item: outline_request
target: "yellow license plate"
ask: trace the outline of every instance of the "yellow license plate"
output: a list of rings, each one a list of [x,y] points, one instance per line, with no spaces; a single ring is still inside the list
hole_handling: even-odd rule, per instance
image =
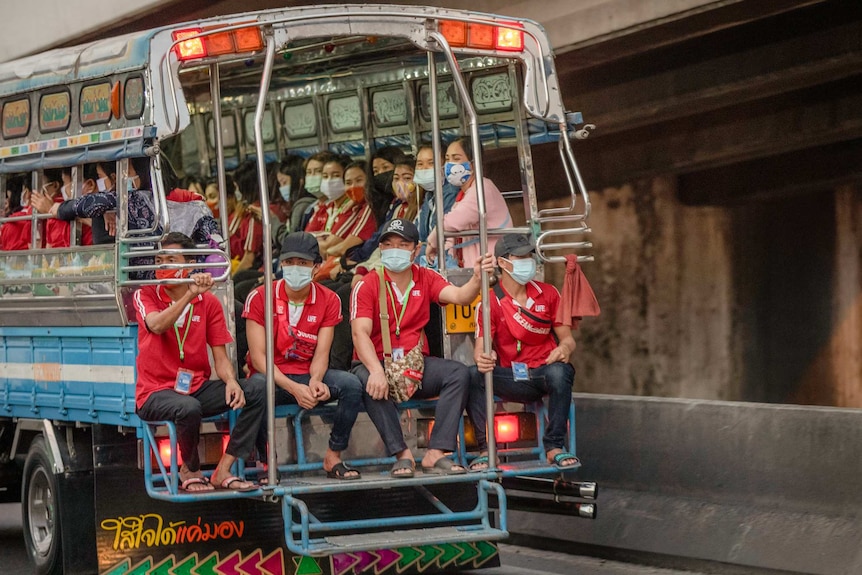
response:
[[[476,306],[480,300],[480,296],[478,296],[470,305],[464,305],[448,304],[445,308],[445,329],[447,334],[460,333],[474,333],[476,328]]]

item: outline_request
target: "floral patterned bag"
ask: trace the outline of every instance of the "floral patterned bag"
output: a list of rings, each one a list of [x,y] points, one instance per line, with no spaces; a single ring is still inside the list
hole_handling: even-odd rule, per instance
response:
[[[388,309],[385,294],[385,284],[384,273],[381,268],[378,273],[380,282],[379,287],[381,328],[381,332],[384,354],[384,369],[389,389],[389,395],[395,402],[400,403],[409,400],[417,390],[421,388],[424,368],[423,339],[421,335],[417,345],[399,359],[393,359],[392,352]]]

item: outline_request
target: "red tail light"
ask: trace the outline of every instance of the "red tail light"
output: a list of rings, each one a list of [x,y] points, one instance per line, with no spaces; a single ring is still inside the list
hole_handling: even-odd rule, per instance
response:
[[[520,434],[520,422],[518,416],[513,414],[497,415],[494,420],[495,422],[495,433],[496,441],[500,443],[509,443],[518,441]]]
[[[192,38],[202,32],[202,28],[190,28],[192,29],[179,30],[172,33],[173,40],[183,40],[175,46],[175,51],[179,60],[184,61],[202,58],[207,56],[203,38]]]
[[[171,443],[169,438],[162,438],[157,440],[158,451],[162,464],[166,467],[170,467],[171,457]],[[177,464],[181,466],[183,462],[181,453],[177,452]]]

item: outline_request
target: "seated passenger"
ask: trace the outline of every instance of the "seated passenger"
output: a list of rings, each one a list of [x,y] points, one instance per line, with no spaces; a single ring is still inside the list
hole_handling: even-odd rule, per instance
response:
[[[50,219],[45,222],[45,248],[62,248],[70,246],[71,234],[71,224],[67,221],[55,219]],[[63,174],[61,170],[55,169],[47,169],[43,171],[44,177],[44,182],[42,186],[41,194],[58,204],[68,199],[63,195]]]
[[[246,381],[242,387],[235,377],[232,361],[227,356],[225,345],[232,341],[219,299],[209,292],[213,286],[212,277],[207,272],[190,275],[193,283],[170,284],[146,286],[136,291],[134,297],[138,326],[138,345],[136,397],[137,414],[144,421],[173,420],[177,429],[177,441],[183,462],[180,472],[181,487],[188,492],[206,491],[215,488],[242,491],[254,490],[256,486],[231,474],[230,469],[237,458],[250,456],[266,406],[265,389],[256,381]],[[242,408],[225,452],[208,482],[200,469],[198,447],[201,418]],[[162,243],[162,249],[194,249],[195,245],[190,237],[172,231]],[[156,277],[162,279],[189,277],[188,270],[159,270]],[[191,261],[180,255],[158,255],[155,264],[184,263]],[[207,345],[211,351],[218,380],[210,380],[210,363],[207,352]]]
[[[406,219],[415,222],[419,208],[419,196],[417,187],[413,180],[415,168],[415,163],[411,157],[407,156],[398,161],[393,171],[393,193],[399,204],[394,213],[392,219]]]
[[[311,231],[307,229],[310,225],[315,229],[319,229],[326,218],[326,211],[324,207],[328,200],[321,190],[323,166],[336,156],[328,151],[322,151],[308,158],[305,164],[305,188],[316,200],[307,207],[300,220],[298,228],[293,231]]]
[[[473,157],[472,140],[465,135],[449,144],[446,154],[445,176],[450,184],[461,187],[454,206],[444,218],[444,231],[479,230],[478,200],[473,169]],[[483,178],[487,227],[491,229],[511,226],[511,218],[505,200],[496,185],[489,178]],[[480,251],[478,237],[447,240],[446,249],[454,248],[454,255],[461,268],[478,258]],[[436,232],[432,230],[428,237],[428,247],[426,254],[429,260],[435,259],[438,249]],[[488,236],[488,249],[493,250],[497,240],[497,236]]]
[[[233,200],[228,192],[229,226],[230,254],[235,263],[232,267],[232,273],[236,273],[247,269],[256,270],[262,265],[263,243],[263,230],[260,222],[248,208],[259,201],[259,182],[256,162],[252,160],[246,160],[234,171]]]
[[[25,176],[15,176],[8,178],[6,186],[6,198],[3,217],[12,217],[31,216],[33,209],[30,203],[31,197],[31,191],[27,185]],[[17,251],[30,249],[32,237],[32,222],[28,219],[19,221],[5,222],[0,227],[0,248],[4,251]]]
[[[474,350],[475,366],[471,368],[472,380],[467,410],[473,424],[481,455],[470,464],[473,471],[488,468],[484,374],[493,371],[494,394],[504,400],[525,403],[539,401],[548,394],[548,422],[543,440],[547,461],[561,469],[574,467],[579,463],[574,455],[565,451],[567,424],[575,372],[574,368],[568,361],[576,346],[570,328],[556,321],[561,296],[555,287],[543,282],[533,281],[536,271],[535,249],[527,235],[507,234],[496,243],[495,254],[499,268],[504,272],[489,298],[493,352],[489,355],[483,352],[484,337],[481,319],[481,303],[477,308],[477,334]]]
[[[411,264],[418,250],[418,232],[412,221],[391,220],[381,236],[380,247],[384,271],[372,271],[356,284],[351,295],[351,321],[356,361],[352,370],[365,386],[365,408],[382,437],[387,454],[397,458],[390,475],[399,478],[413,476],[415,467],[413,455],[404,440],[397,407],[389,395],[389,389],[383,365],[384,349],[381,327],[380,293],[381,283],[379,273],[384,274],[392,358],[402,357],[419,345],[424,357],[424,369],[420,387],[413,396],[417,399],[439,397],[435,413],[435,422],[427,450],[422,460],[424,473],[449,474],[465,473],[465,469],[448,458],[446,454],[455,450],[460,419],[466,403],[470,377],[468,368],[460,362],[428,356],[428,341],[422,335],[429,318],[430,302],[468,304],[474,300],[480,289],[480,273],[493,271],[494,259],[489,255],[475,262],[473,276],[460,288],[450,284],[437,272]]]
[[[426,246],[431,229],[437,226],[437,212],[435,196],[436,179],[442,175],[442,169],[435,164],[432,145],[425,145],[419,148],[416,158],[416,167],[414,175],[414,183],[424,191],[424,199],[419,210],[417,228],[418,226],[420,241],[423,245],[420,252],[419,263],[424,266],[426,262],[425,254]],[[454,205],[460,188],[454,186],[444,179],[443,184],[443,194],[444,214],[448,214]],[[451,258],[447,261],[447,268],[457,266],[457,262]]]
[[[277,405],[294,404],[306,409],[337,400],[338,404],[328,447],[322,463],[328,477],[343,480],[360,479],[359,471],[349,467],[341,460],[341,452],[347,448],[351,431],[362,404],[362,385],[356,376],[350,373],[328,368],[334,326],[342,321],[341,302],[332,291],[312,281],[312,276],[322,261],[317,241],[310,233],[296,232],[285,237],[279,257],[284,277],[274,283],[273,329],[275,334],[275,401]],[[243,313],[249,350],[247,361],[251,375],[248,381],[265,387],[266,347],[264,305],[265,289],[262,285],[249,294]]]

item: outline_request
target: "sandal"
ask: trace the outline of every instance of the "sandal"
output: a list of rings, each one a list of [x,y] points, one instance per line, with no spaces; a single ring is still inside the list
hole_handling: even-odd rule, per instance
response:
[[[440,458],[430,467],[423,465],[422,468],[423,473],[429,474],[446,475],[458,475],[467,473],[467,470],[462,467],[446,456]],[[455,465],[461,468],[459,469],[454,469]]]
[[[553,455],[551,463],[560,469],[571,469],[580,466],[580,462],[574,454],[563,451]],[[573,462],[568,464],[563,465],[562,461],[573,460]]]
[[[214,488],[205,477],[192,477],[185,480],[181,483],[180,489],[189,493],[192,493],[208,491],[212,491]],[[191,489],[188,488],[193,485],[202,485],[206,487]]]
[[[473,472],[477,472],[486,471],[489,467],[489,459],[487,455],[481,455],[472,460],[469,466],[469,471]]]
[[[361,479],[361,474],[358,469],[350,467],[343,462],[339,462],[330,470],[325,472],[328,478],[343,480],[356,480]],[[355,471],[355,475],[349,475],[347,474]]]
[[[402,459],[398,459],[393,465],[390,471],[390,476],[394,478],[410,478],[414,477],[415,467],[415,462],[410,459],[404,458]],[[403,471],[400,473],[395,473],[399,471]],[[402,470],[408,470],[406,472]]]
[[[259,490],[259,486],[251,482],[247,482],[236,476],[229,476],[216,486],[218,489],[227,490],[231,490],[241,492],[247,492]],[[233,487],[231,486],[236,483],[240,483],[242,485]]]

